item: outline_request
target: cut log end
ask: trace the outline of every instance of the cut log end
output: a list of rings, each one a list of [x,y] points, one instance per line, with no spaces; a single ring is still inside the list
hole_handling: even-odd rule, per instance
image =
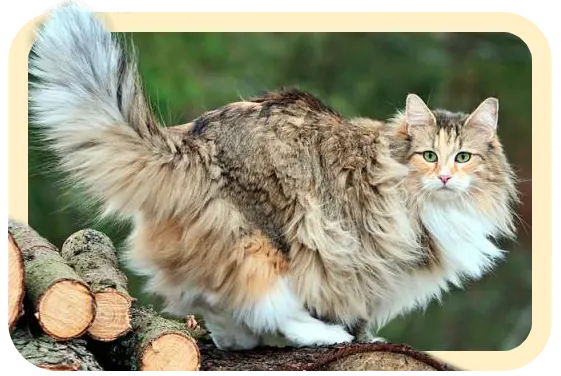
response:
[[[194,371],[199,370],[200,366],[201,358],[198,347],[195,341],[191,338],[182,333],[166,333],[154,340],[145,347],[141,361],[141,371]]]
[[[8,319],[9,331],[12,332],[14,326],[22,313],[22,302],[25,290],[24,285],[24,266],[21,252],[10,233],[8,233],[8,260],[9,276],[8,287]]]
[[[95,318],[87,333],[94,339],[101,341],[112,341],[122,336],[131,330],[130,312],[132,299],[128,295],[113,289],[108,289],[95,293],[95,298],[97,306]]]
[[[91,326],[95,316],[96,307],[94,298],[89,288],[85,285],[74,280],[63,280],[55,282],[43,295],[38,305],[37,318],[41,327],[45,333],[58,340],[67,340],[79,337]]]
[[[350,355],[342,359],[335,361],[331,364],[324,366],[325,370],[332,371],[347,371],[351,370],[356,371],[437,371],[435,367],[403,354],[387,352],[374,352],[370,353],[361,353]]]

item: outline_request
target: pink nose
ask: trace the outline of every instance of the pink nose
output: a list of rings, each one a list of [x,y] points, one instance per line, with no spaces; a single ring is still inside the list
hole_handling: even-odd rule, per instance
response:
[[[445,184],[450,180],[452,176],[448,175],[439,175],[438,178],[443,182],[441,183]]]

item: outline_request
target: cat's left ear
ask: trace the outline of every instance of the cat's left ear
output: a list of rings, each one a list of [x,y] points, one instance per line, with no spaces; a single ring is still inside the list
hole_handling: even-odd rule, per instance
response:
[[[427,126],[436,126],[436,121],[435,116],[420,97],[414,94],[409,94],[406,99],[405,119],[406,125],[406,130],[409,135],[412,131],[416,128]]]
[[[471,128],[484,137],[490,140],[495,137],[498,123],[499,102],[497,98],[491,97],[486,99],[470,114],[465,123],[465,126]]]

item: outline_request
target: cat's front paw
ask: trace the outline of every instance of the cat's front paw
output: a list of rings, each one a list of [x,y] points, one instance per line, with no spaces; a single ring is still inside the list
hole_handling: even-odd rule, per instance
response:
[[[330,329],[323,338],[318,338],[315,344],[319,346],[324,345],[333,345],[338,344],[349,343],[353,342],[355,337],[346,331],[342,326],[336,325],[330,325],[329,328]]]
[[[290,341],[297,347],[320,346],[324,346],[345,343],[350,343],[354,340],[354,336],[348,333],[342,326],[336,325],[327,325],[318,321],[311,324],[303,325],[295,330],[291,333],[285,333]]]
[[[251,350],[259,345],[259,339],[254,335],[244,330],[240,329],[240,330],[223,331],[219,331],[211,332],[210,336],[213,342],[217,348],[222,350],[229,351]]]

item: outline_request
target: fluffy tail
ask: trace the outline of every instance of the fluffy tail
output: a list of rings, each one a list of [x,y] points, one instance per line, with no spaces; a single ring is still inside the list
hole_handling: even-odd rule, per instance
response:
[[[179,195],[190,188],[184,185],[197,178],[202,179],[201,171],[193,177],[193,164],[198,164],[192,149],[196,147],[190,141],[175,139],[158,125],[143,96],[135,62],[123,49],[117,41],[92,14],[73,4],[54,11],[40,31],[30,56],[29,71],[35,78],[35,82],[30,84],[29,99],[33,122],[39,126],[48,144],[60,158],[62,168],[91,194],[105,205],[106,212],[133,215],[141,211],[156,217],[167,216],[181,210]]]

